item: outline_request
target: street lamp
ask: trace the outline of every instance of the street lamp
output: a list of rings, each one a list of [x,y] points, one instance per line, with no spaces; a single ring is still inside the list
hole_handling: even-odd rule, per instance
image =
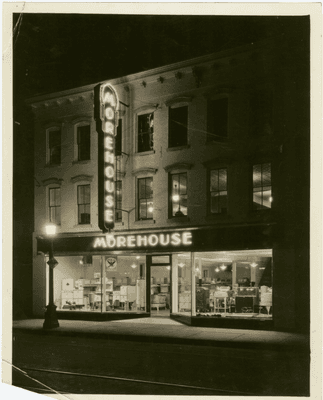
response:
[[[54,258],[53,251],[53,238],[56,233],[56,225],[52,224],[48,224],[45,228],[46,229],[46,233],[50,240],[49,259],[47,263],[49,266],[49,303],[46,308],[45,316],[45,320],[43,324],[43,329],[51,329],[59,327],[56,311],[56,306],[54,303],[54,289],[53,285],[54,285],[53,275],[54,269],[58,264],[57,260]]]

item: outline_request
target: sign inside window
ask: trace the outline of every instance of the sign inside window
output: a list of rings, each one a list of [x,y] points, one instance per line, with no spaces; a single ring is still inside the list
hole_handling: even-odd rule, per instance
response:
[[[192,245],[192,232],[188,231],[183,232],[173,232],[167,233],[123,235],[115,235],[109,234],[104,237],[99,237],[95,238],[93,245],[94,248],[106,248],[110,249],[119,248],[143,248],[147,247],[151,248],[156,247],[164,247],[168,246],[173,247],[184,246],[188,246]]]
[[[102,209],[102,214],[99,218],[99,222],[100,228],[104,231],[109,231],[114,228],[115,210],[115,154],[114,150],[115,144],[116,129],[118,122],[118,97],[114,88],[108,84],[100,86],[100,118],[102,122],[103,140],[104,164],[103,166],[104,170],[104,183],[103,181],[104,189],[104,201]],[[100,181],[99,184],[103,184]]]

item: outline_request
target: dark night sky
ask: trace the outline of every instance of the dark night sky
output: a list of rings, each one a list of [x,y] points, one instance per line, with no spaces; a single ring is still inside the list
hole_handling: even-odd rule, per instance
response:
[[[154,16],[132,15],[42,14],[23,14],[22,18],[15,14],[13,24],[17,26],[14,36],[14,87],[19,95],[23,97],[71,88],[97,82],[175,62],[257,41],[266,37],[286,32],[292,23],[293,17],[192,16]]]

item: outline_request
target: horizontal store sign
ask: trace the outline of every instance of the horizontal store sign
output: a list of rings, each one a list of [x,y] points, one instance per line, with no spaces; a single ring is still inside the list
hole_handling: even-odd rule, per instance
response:
[[[256,225],[258,226],[210,228],[189,230],[181,231],[168,231],[143,233],[123,234],[119,233],[102,235],[88,236],[57,236],[54,240],[54,251],[55,255],[66,254],[78,254],[86,253],[95,254],[112,251],[154,252],[199,251],[218,251],[238,249],[249,249],[272,248],[273,242],[273,227],[266,225]],[[37,250],[47,254],[50,248],[50,243],[49,239],[37,238]]]
[[[131,249],[138,248],[151,248],[163,246],[164,247],[169,246],[174,247],[182,245],[184,246],[188,246],[192,245],[192,234],[189,230],[184,232],[162,233],[141,234],[127,235],[114,235],[110,234],[105,237],[98,237],[94,239],[93,247],[96,248],[116,249],[125,248]]]

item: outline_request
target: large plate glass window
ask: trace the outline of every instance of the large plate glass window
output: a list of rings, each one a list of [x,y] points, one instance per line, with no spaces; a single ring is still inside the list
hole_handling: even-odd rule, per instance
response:
[[[153,177],[147,177],[138,179],[138,219],[142,220],[145,219],[153,219]]]
[[[78,214],[78,224],[90,224],[90,209],[91,205],[90,194],[90,185],[79,185],[77,188],[77,192]]]
[[[271,167],[271,163],[265,163],[253,165],[253,210],[257,210],[270,209],[272,205],[273,197],[272,199]]]
[[[195,253],[195,267],[194,265],[195,277],[196,307],[195,312],[197,317],[219,317],[253,319],[272,319],[273,312],[272,308],[273,288],[272,265],[273,267],[272,252],[271,248],[261,250],[248,250],[221,252],[201,252]]]
[[[96,256],[86,255],[57,257],[58,264],[55,269],[54,292],[54,301],[59,311],[92,312],[100,313],[103,312],[118,312],[122,313],[137,312],[145,312],[146,308],[146,299],[145,256],[136,255],[118,256]]]

